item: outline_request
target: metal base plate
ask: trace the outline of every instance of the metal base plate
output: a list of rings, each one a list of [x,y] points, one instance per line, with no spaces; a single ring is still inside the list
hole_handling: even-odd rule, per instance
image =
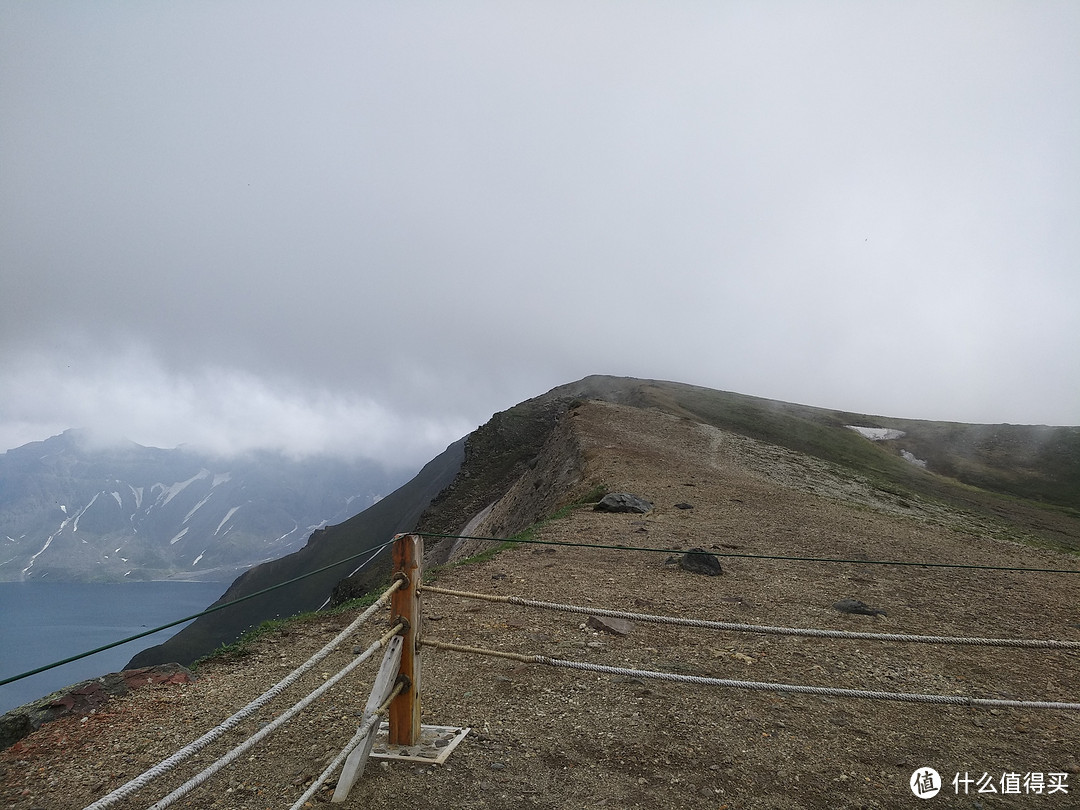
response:
[[[469,732],[471,728],[423,725],[418,743],[411,746],[397,746],[388,744],[389,730],[388,723],[384,722],[380,726],[370,756],[373,758],[431,764],[442,764],[453,750]]]

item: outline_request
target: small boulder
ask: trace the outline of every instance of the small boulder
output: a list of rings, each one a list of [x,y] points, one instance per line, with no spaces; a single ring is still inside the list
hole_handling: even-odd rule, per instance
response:
[[[594,507],[594,511],[613,512],[646,513],[652,510],[654,504],[642,498],[628,493],[608,493]]]
[[[633,624],[629,621],[622,619],[611,617],[607,617],[589,616],[586,622],[588,627],[617,636],[626,636],[633,628]]]
[[[708,552],[701,548],[693,548],[679,558],[679,567],[690,572],[710,576],[717,576],[723,574],[720,562],[717,556]]]
[[[845,598],[834,603],[832,607],[836,610],[845,613],[874,616],[877,615],[887,616],[886,611],[870,607],[863,602],[853,598]]]

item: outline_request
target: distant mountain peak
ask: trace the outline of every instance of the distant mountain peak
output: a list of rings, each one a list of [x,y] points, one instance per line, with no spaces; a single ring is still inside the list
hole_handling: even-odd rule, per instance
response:
[[[53,579],[98,581],[171,578],[230,579],[251,565],[301,549],[313,528],[347,520],[400,483],[400,476],[371,463],[330,460],[294,461],[281,456],[222,459],[180,448],[169,450],[142,446],[128,439],[104,442],[92,431],[74,427],[42,441],[29,443],[0,455],[0,537],[6,538],[0,562],[0,581],[47,577]]]

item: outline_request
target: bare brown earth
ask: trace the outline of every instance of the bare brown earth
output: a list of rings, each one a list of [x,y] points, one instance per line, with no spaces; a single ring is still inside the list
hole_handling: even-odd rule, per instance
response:
[[[1079,713],[1056,710],[980,709],[763,693],[585,673],[427,649],[424,653],[424,721],[474,729],[444,766],[372,765],[344,808],[456,808],[888,808],[914,806],[1057,808],[1080,807]],[[667,564],[667,554],[521,544],[479,563],[450,565],[439,571],[434,585],[599,607],[756,624],[943,635],[1080,639],[1076,575],[878,566],[872,560],[910,560],[1076,569],[1077,558],[998,539],[1009,532],[929,503],[901,502],[825,463],[657,412],[591,403],[573,410],[559,452],[574,443],[583,455],[583,473],[561,496],[566,503],[596,484],[646,497],[656,505],[648,515],[604,514],[579,506],[534,531],[537,540],[685,549],[699,545],[719,553],[830,557],[866,561],[836,564],[723,558],[724,575],[706,578]],[[962,696],[1077,701],[1079,653],[824,640],[669,628],[637,622],[627,636],[608,635],[584,626],[584,617],[426,595],[424,633],[431,639],[642,669],[760,681]],[[53,722],[0,755],[0,807],[80,809],[217,724],[303,661],[352,618],[348,615],[312,619],[256,640],[245,655],[202,664],[195,684],[140,689],[89,716]],[[374,673],[372,665],[337,689],[237,764],[173,806],[187,808],[287,808],[352,735]],[[329,658],[307,680],[183,768],[116,806],[146,807],[334,673],[389,620],[385,617]],[[1001,795],[1003,773],[1067,773],[1068,794]],[[914,769],[935,767],[947,780],[941,795],[923,805],[907,787]],[[559,493],[525,481],[475,531],[493,530],[529,488],[551,502]],[[991,776],[999,793],[956,795],[950,782],[956,772]],[[850,596],[887,611],[887,617],[841,614],[830,605]],[[558,465],[549,457],[534,475]]]

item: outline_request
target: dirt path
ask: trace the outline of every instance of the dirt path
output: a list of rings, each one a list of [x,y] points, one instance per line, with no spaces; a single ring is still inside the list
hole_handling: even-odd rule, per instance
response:
[[[474,728],[445,766],[373,765],[345,807],[478,808],[889,808],[922,805],[907,786],[913,770],[930,765],[946,777],[938,806],[1068,808],[1080,804],[1079,712],[947,707],[750,692],[590,674],[428,649],[425,653],[424,722]],[[659,548],[709,547],[718,552],[1076,568],[1076,559],[965,533],[963,519],[932,504],[903,503],[816,461],[662,414],[591,403],[575,410],[575,428],[587,461],[584,488],[595,482],[647,498],[657,507],[647,515],[603,514],[581,507],[537,530],[536,539]],[[1080,639],[1076,576],[726,558],[721,577],[703,577],[664,563],[668,554],[522,545],[480,564],[449,566],[438,575],[438,586],[635,611],[758,624],[945,635]],[[841,641],[675,629],[639,623],[623,637],[585,627],[583,617],[429,595],[425,631],[429,638],[618,666],[725,678],[933,694],[1075,701],[1079,653]],[[140,689],[89,718],[57,721],[0,755],[0,807],[81,808],[215,725],[296,666],[352,618],[321,617],[264,638],[243,658],[206,664],[194,685]],[[287,808],[351,735],[375,670],[369,666],[249,756],[174,807]],[[183,770],[118,807],[145,807],[322,681],[354,655],[350,642],[289,693]],[[1064,774],[1069,793],[1002,795],[1004,774]],[[974,781],[987,774],[999,792],[954,796],[953,775],[967,772]],[[887,617],[841,614],[830,606],[848,596],[888,611]],[[354,643],[364,645],[378,629],[371,627]]]

